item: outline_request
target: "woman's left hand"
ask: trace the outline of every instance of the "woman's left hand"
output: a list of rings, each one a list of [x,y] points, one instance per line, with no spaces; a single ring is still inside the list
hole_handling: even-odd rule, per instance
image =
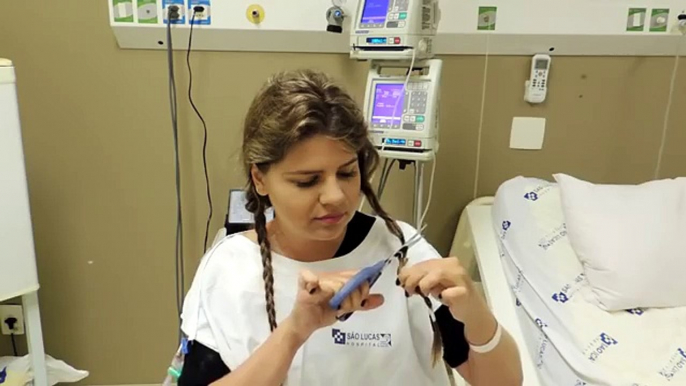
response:
[[[468,274],[456,257],[438,259],[432,259],[402,269],[398,278],[399,285],[403,287],[409,296],[420,294],[427,296],[432,296],[448,306],[453,317],[467,325],[473,322],[477,324],[482,320],[492,318],[491,312],[483,299],[476,291],[473,283]]]

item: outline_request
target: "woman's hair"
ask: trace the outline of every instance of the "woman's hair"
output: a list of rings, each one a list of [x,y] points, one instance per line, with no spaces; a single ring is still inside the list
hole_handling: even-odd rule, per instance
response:
[[[360,169],[361,189],[375,213],[383,219],[389,231],[404,244],[404,236],[399,226],[380,205],[369,180],[379,163],[379,155],[369,139],[367,125],[361,111],[355,102],[343,89],[332,82],[325,74],[309,70],[277,73],[269,79],[254,99],[245,118],[242,157],[248,182],[246,190],[247,203],[246,208],[254,215],[256,232],[262,258],[266,305],[269,324],[272,331],[277,327],[274,299],[274,281],[271,248],[267,232],[265,210],[271,206],[270,197],[258,195],[250,170],[254,164],[264,174],[271,165],[282,160],[290,149],[296,144],[315,135],[321,135],[341,141],[357,154]],[[434,353],[441,351],[440,335],[434,325],[434,335],[438,337],[438,347],[434,347]],[[400,261],[401,268],[407,261]]]

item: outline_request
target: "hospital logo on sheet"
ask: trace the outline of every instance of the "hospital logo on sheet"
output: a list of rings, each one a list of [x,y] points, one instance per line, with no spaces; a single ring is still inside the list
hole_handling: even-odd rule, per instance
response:
[[[608,334],[604,332],[588,344],[586,351],[585,349],[585,354],[591,362],[594,362],[608,350],[613,346],[619,345],[619,342]]]
[[[556,302],[565,304],[574,294],[580,290],[583,283],[585,279],[585,273],[581,273],[574,278],[574,282],[566,285],[562,287],[560,291],[552,295],[552,299]]]
[[[540,369],[542,368],[545,361],[544,360],[545,353],[547,349],[550,342],[546,335],[542,332],[541,331],[540,342],[537,353],[536,358],[536,366],[539,370]]]
[[[334,344],[341,345],[359,347],[388,348],[392,346],[392,339],[390,333],[369,333],[347,332],[337,329],[332,329],[332,336]]]
[[[541,329],[546,328],[548,327],[547,323],[546,323],[540,318],[536,318],[535,322],[538,326]]]
[[[504,239],[507,234],[507,232],[510,228],[512,224],[511,222],[506,220],[507,221],[503,221],[501,227],[502,227],[502,231],[500,233],[500,238],[503,239]]]
[[[531,191],[526,193],[524,196],[525,199],[534,202],[539,200],[542,196],[550,191],[552,187],[552,185],[542,185],[537,187]]]
[[[667,365],[660,370],[659,374],[669,381],[682,371],[686,371],[686,350],[682,348],[678,348],[671,358]]]
[[[558,242],[563,239],[567,236],[567,231],[566,224],[562,224],[562,225],[556,228],[540,240],[538,245],[546,251]]]

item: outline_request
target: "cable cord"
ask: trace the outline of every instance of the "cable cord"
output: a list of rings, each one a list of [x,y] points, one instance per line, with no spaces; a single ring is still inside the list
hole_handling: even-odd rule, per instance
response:
[[[396,101],[391,118],[391,128],[395,121],[397,110],[399,104],[401,99],[404,100],[405,93],[413,70],[416,58],[416,49],[412,48],[412,57],[410,65],[408,69],[401,93]],[[402,126],[402,113],[399,119],[399,125]],[[385,147],[385,140],[382,144],[381,151],[383,151]]]
[[[381,200],[391,169],[392,171],[393,166],[397,159],[392,159],[390,162],[386,159],[383,166],[382,173],[377,191],[377,196],[379,200]]]
[[[664,152],[666,144],[666,140],[671,112],[672,102],[673,104],[673,98],[679,66],[681,46],[683,42],[686,38],[682,38],[677,45],[677,47],[671,79],[668,94],[668,98],[664,117],[662,134],[654,175],[654,179],[659,179]]]
[[[428,195],[427,202],[419,223],[422,224],[422,227],[426,227],[425,220],[430,208],[433,193],[433,189],[437,160],[437,156],[434,152],[434,156],[432,164],[432,169],[430,179]]]
[[[206,253],[209,234],[209,230],[213,214],[213,206],[207,160],[207,154],[208,134],[207,125],[205,120],[194,102],[192,93],[193,81],[192,68],[190,59],[192,50],[193,33],[197,12],[194,8],[190,22],[190,30],[186,60],[189,76],[189,80],[188,93],[189,101],[193,109],[203,126],[203,146],[202,150],[203,164],[206,188],[206,192],[208,204],[208,217],[206,222],[206,226],[202,253]]]
[[[17,357],[19,356],[16,342],[15,338],[15,334],[9,334],[11,335],[11,339],[13,350],[13,354],[16,358]]]
[[[177,314],[180,329],[182,307],[185,288],[184,259],[183,246],[183,212],[181,196],[181,182],[179,152],[178,123],[178,108],[173,56],[173,42],[171,30],[171,17],[172,11],[170,10],[168,16],[166,41],[167,39],[167,54],[169,77],[169,90],[170,106],[175,162],[175,177],[177,216],[175,256],[175,267]]]
[[[490,34],[486,34],[486,51],[484,67],[484,74],[482,90],[482,97],[480,109],[480,114],[478,130],[476,163],[475,170],[474,185],[473,198],[475,199],[478,194],[478,190],[481,158],[482,136],[484,119],[486,96],[487,85],[490,48]]]

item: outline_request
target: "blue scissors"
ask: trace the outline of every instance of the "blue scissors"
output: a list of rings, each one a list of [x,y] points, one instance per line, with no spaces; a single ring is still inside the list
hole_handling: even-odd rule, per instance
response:
[[[385,268],[390,265],[394,258],[401,260],[405,258],[409,248],[422,239],[420,231],[408,240],[395,252],[385,259],[378,262],[361,270],[338,291],[329,302],[330,307],[335,310],[338,310],[343,302],[356,290],[368,281],[370,289],[382,274]],[[346,321],[353,313],[351,312],[340,316],[336,319],[340,321]]]

